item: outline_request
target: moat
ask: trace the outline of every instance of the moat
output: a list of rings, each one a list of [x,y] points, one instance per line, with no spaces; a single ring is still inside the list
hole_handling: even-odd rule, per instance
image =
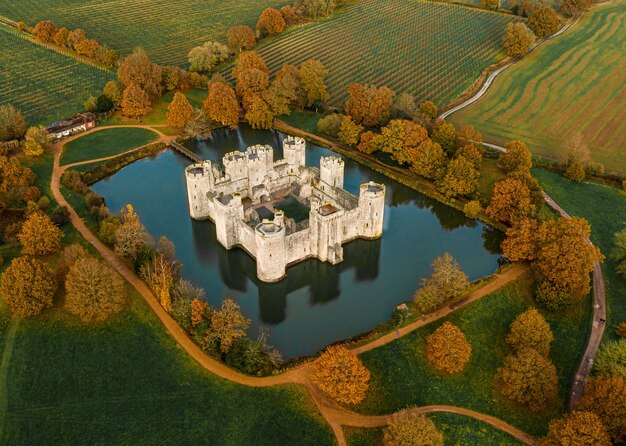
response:
[[[421,278],[428,275],[433,258],[449,251],[472,280],[492,273],[497,267],[501,234],[480,222],[465,218],[463,214],[424,196],[350,160],[345,160],[344,189],[358,196],[359,185],[370,180],[386,184],[383,238],[376,240],[355,240],[344,245],[343,262],[333,265],[315,260],[307,260],[288,268],[286,278],[278,283],[264,283],[257,278],[255,260],[240,249],[228,251],[217,242],[215,224],[209,221],[195,221],[189,217],[184,171],[191,162],[177,153],[166,151],[156,157],[139,161],[123,169],[111,177],[94,185],[93,189],[106,198],[108,207],[115,212],[127,203],[132,203],[149,231],[156,237],[164,234],[175,243],[177,258],[183,262],[183,276],[204,288],[210,305],[218,306],[225,297],[232,297],[239,303],[245,315],[252,319],[251,336],[255,337],[259,326],[270,327],[270,340],[287,358],[314,353],[328,344],[369,330],[389,319],[396,305],[411,298]],[[190,142],[186,145],[204,159],[219,160],[225,153],[257,144],[273,145],[276,158],[282,158],[282,141],[285,135],[274,131],[256,131],[242,125],[237,131],[222,129],[213,132],[213,138],[207,142]],[[307,143],[306,165],[318,165],[322,156],[335,155],[332,151]],[[284,203],[285,209],[294,208],[294,203]]]

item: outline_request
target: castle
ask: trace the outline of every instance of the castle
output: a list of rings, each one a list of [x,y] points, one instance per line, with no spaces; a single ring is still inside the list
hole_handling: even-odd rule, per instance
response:
[[[260,280],[273,283],[284,278],[288,266],[309,258],[336,264],[343,260],[343,244],[358,238],[374,239],[382,236],[385,195],[385,185],[372,182],[361,184],[358,198],[343,189],[344,163],[341,158],[330,156],[320,158],[320,169],[305,166],[306,142],[300,138],[288,136],[283,142],[284,159],[275,161],[272,146],[260,145],[250,147],[244,152],[228,152],[222,159],[223,170],[218,163],[206,161],[188,166],[185,170],[190,216],[198,220],[210,218],[215,224],[217,240],[227,249],[241,247],[256,259],[257,275]],[[295,200],[298,205],[308,208],[308,218],[297,221],[279,209],[286,199]],[[260,218],[264,213],[273,218]]]

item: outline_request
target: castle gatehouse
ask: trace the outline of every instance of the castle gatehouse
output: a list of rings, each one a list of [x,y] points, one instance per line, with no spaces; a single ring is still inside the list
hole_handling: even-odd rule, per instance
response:
[[[284,277],[288,266],[309,258],[336,264],[343,260],[343,244],[357,238],[374,239],[382,236],[385,195],[385,185],[372,182],[361,184],[358,198],[343,189],[344,163],[340,157],[321,157],[319,169],[305,166],[306,140],[289,136],[283,142],[284,159],[275,161],[272,147],[265,145],[251,146],[244,152],[229,152],[222,158],[222,166],[214,162],[206,161],[188,166],[185,170],[190,214],[193,219],[210,219],[215,223],[217,239],[226,249],[241,247],[256,259],[258,279],[267,282],[276,282]]]

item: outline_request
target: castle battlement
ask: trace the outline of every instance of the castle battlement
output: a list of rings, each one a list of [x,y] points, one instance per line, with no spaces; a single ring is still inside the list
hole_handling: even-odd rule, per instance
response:
[[[245,152],[235,151],[227,153],[222,159],[223,173],[218,163],[206,161],[188,166],[185,170],[190,216],[195,219],[210,219],[215,223],[217,239],[227,250],[240,246],[256,259],[258,277],[265,282],[276,282],[284,277],[288,266],[311,257],[334,264],[343,261],[343,244],[357,238],[376,238],[382,236],[385,198],[385,185],[372,182],[361,184],[358,198],[343,189],[344,161],[336,156],[321,157],[319,169],[305,166],[306,140],[290,136],[283,141],[284,159],[273,161],[273,147],[266,145],[251,146]],[[291,209],[298,208],[308,210],[308,219],[302,219],[302,211],[290,215],[279,209],[289,200]]]

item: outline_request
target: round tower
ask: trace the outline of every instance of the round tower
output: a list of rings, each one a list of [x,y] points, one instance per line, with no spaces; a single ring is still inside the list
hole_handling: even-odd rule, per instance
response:
[[[320,157],[320,180],[332,187],[343,188],[344,172],[344,162],[341,158],[333,156]]]
[[[283,156],[289,165],[296,166],[306,166],[306,142],[303,138],[291,136],[287,136],[283,141]]]
[[[367,183],[361,184],[359,198],[359,235],[366,238],[377,238],[382,237],[385,201],[385,185],[381,183],[376,183],[371,181]]]
[[[286,274],[286,264],[287,266],[285,239],[286,233],[283,221],[283,212],[276,212],[274,220],[265,219],[257,225],[255,230],[256,246],[256,255],[257,275],[259,279],[265,282],[276,282],[282,279]]]
[[[195,219],[205,219],[209,217],[209,200],[207,195],[211,190],[213,186],[213,178],[210,160],[188,166],[185,170],[186,183],[188,196],[188,200],[190,216]]]

